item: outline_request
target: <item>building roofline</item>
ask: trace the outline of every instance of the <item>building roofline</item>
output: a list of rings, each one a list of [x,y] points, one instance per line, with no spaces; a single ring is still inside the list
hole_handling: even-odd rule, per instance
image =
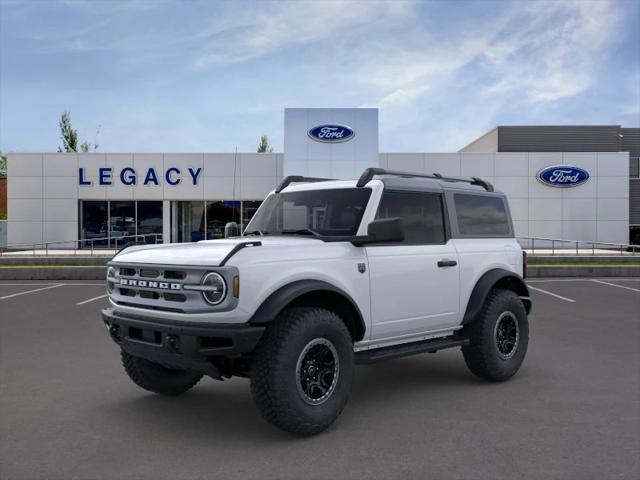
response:
[[[499,125],[495,128],[503,128],[520,127],[529,128],[534,127],[555,128],[572,127],[570,128],[591,127],[617,127],[622,128],[621,124],[535,124],[523,125],[520,124],[516,125]]]
[[[482,139],[488,136],[494,132],[498,130],[498,128],[502,128],[499,126],[497,126],[492,129],[468,143],[458,150],[457,153],[464,153],[463,150]]]

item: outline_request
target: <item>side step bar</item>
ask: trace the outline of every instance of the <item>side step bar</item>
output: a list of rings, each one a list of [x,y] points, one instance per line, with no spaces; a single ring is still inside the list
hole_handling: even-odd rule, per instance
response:
[[[357,364],[369,364],[385,360],[423,353],[434,353],[439,350],[449,348],[468,345],[470,339],[457,335],[447,337],[425,340],[424,341],[408,343],[375,349],[361,351],[355,353],[355,360]]]

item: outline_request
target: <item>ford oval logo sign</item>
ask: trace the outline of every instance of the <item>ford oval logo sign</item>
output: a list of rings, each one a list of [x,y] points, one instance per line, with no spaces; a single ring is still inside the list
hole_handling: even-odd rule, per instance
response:
[[[575,187],[585,183],[589,178],[589,173],[583,169],[578,167],[561,165],[559,166],[552,166],[541,169],[537,174],[537,178],[540,182],[553,187]]]
[[[323,124],[325,125],[320,125],[313,128],[308,131],[308,136],[312,139],[319,142],[332,143],[345,142],[351,140],[355,135],[354,130],[347,126],[336,124]]]

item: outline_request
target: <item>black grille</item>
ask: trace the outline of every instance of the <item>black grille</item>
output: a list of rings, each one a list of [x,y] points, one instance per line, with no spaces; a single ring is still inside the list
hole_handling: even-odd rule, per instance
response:
[[[183,271],[169,270],[165,270],[164,273],[164,278],[167,279],[171,279],[180,280],[185,278],[187,274]]]
[[[141,298],[150,299],[157,299],[160,297],[158,292],[153,291],[141,290],[139,294]]]
[[[140,272],[140,277],[149,278],[156,278],[160,276],[160,272],[158,270],[150,269],[141,269]]]
[[[185,302],[187,297],[183,294],[179,293],[174,293],[165,292],[163,295],[164,299],[168,301],[177,302]]]

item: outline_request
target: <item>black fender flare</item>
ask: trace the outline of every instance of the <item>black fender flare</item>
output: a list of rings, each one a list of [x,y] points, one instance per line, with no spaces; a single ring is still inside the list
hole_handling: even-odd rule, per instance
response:
[[[273,321],[283,309],[302,296],[309,293],[326,291],[334,293],[341,296],[344,300],[344,305],[349,306],[355,316],[352,334],[354,334],[354,340],[358,340],[362,338],[366,329],[365,323],[361,312],[358,306],[351,296],[339,288],[325,281],[307,279],[292,282],[281,287],[272,293],[265,299],[252,316],[248,323],[253,324],[263,324]]]
[[[463,324],[468,324],[472,322],[480,312],[490,291],[495,287],[498,287],[512,290],[519,295],[525,307],[527,314],[531,312],[531,301],[528,289],[523,279],[517,273],[499,268],[486,271],[477,282],[470,296],[463,319]]]

